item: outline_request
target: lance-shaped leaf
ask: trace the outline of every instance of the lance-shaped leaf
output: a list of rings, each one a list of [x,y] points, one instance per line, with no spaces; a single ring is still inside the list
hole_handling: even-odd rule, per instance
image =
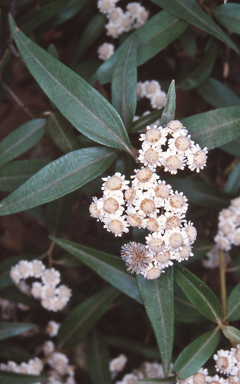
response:
[[[40,376],[24,374],[12,372],[2,371],[0,371],[0,383],[5,384],[32,384],[34,383],[46,381],[48,378],[47,376]]]
[[[240,188],[240,162],[236,164],[236,165],[229,175],[229,176],[224,188],[224,191],[228,193],[237,194],[237,193]]]
[[[2,140],[0,144],[0,166],[19,156],[25,152],[37,143],[41,139],[44,134],[46,130],[46,119],[35,119],[31,121],[22,125]]]
[[[136,354],[138,354],[148,359],[159,359],[160,357],[159,351],[157,347],[149,346],[142,343],[138,341],[127,338],[117,336],[113,336],[105,335],[104,338],[107,344],[123,351],[127,351],[132,352]]]
[[[118,289],[127,295],[131,297],[141,303],[142,301],[140,293],[136,282],[136,278],[132,274],[128,273],[125,266],[123,261],[118,257],[111,255],[107,253],[96,250],[92,248],[75,243],[65,240],[50,237],[55,243],[61,247],[81,261],[92,269],[105,280]]]
[[[22,160],[18,161],[14,161],[6,164],[0,167],[0,190],[7,192],[12,192],[25,182],[32,176],[49,163],[49,161],[45,160]]]
[[[229,3],[225,5],[221,5],[212,9],[211,11],[213,15],[221,25],[222,25],[229,30],[238,34],[240,34],[240,4],[230,3]]]
[[[230,340],[234,341],[238,343],[240,343],[240,332],[237,328],[230,326],[228,326],[222,330],[224,335]]]
[[[131,145],[129,139],[122,121],[115,109],[108,103],[106,99],[102,96],[86,82],[74,72],[54,58],[28,38],[18,29],[10,15],[10,21],[11,31],[18,48],[29,70],[42,89],[59,110],[73,125],[78,130],[93,140],[104,145],[124,150],[131,153]]]
[[[209,150],[220,146],[231,141],[240,136],[240,106],[235,106],[233,107],[228,107],[214,110],[189,117],[183,120],[182,121],[188,130],[192,137],[192,139],[202,147],[206,146]]]
[[[226,320],[228,321],[232,321],[239,320],[240,318],[240,299],[239,301],[240,293],[240,284],[238,284],[231,292],[228,298],[227,303],[227,313]]]
[[[174,316],[173,293],[173,268],[167,268],[165,273],[161,275],[158,279],[152,280],[148,280],[141,275],[137,275],[137,281],[143,300],[145,308],[154,331],[160,352],[165,377],[168,377],[171,362],[174,331]]]
[[[28,331],[34,328],[35,326],[35,324],[26,323],[8,322],[1,322],[0,325],[0,340],[9,338],[20,334]]]
[[[238,53],[240,52],[237,47],[234,43],[228,36],[213,20],[207,13],[205,13],[198,3],[194,0],[150,0],[154,3],[158,5],[163,8],[171,14],[181,18],[194,25],[217,38],[233,49]]]
[[[45,223],[49,233],[56,236],[62,233],[64,229],[68,224],[70,218],[72,214],[73,208],[74,203],[76,195],[75,193],[71,193],[49,203],[48,203],[47,207],[45,211]]]
[[[72,124],[66,119],[65,119],[63,115],[57,111],[53,113],[50,113],[50,115],[47,120],[47,128],[50,135],[55,143],[62,151],[66,153],[70,152],[79,148],[78,144],[77,139],[73,130]]]
[[[167,377],[163,379],[148,378],[142,379],[137,380],[137,384],[175,384],[176,382],[176,377],[173,375],[169,376],[171,377]]]
[[[191,272],[179,264],[175,266],[175,274],[176,280],[179,285],[185,294],[191,302],[197,309],[201,314],[210,320],[219,323],[221,320],[222,313],[221,306],[217,298],[210,288],[201,280]]]
[[[238,137],[238,138],[220,147],[220,148],[228,153],[229,153],[237,157],[240,157],[239,149],[240,145],[240,137]]]
[[[63,196],[79,188],[86,183],[102,173],[112,162],[116,157],[116,151],[103,147],[93,147],[74,151],[67,154],[52,162],[43,168],[15,191],[1,202],[0,216],[18,212],[35,207]]]
[[[87,336],[87,334],[92,328],[108,309],[111,303],[116,299],[120,292],[113,287],[110,286],[105,288],[96,294],[92,296],[82,303],[76,307],[70,312],[62,323],[58,333],[58,337],[59,347],[72,347],[76,345]]]
[[[4,339],[5,340],[0,342],[0,356],[10,360],[18,362],[27,361],[31,359],[32,355],[23,347],[12,340],[8,340]]]
[[[175,319],[182,322],[191,323],[199,321],[206,320],[205,319],[188,299],[181,289],[180,290],[178,285],[174,291],[174,311]]]
[[[109,364],[110,358],[107,346],[103,337],[100,333],[95,330],[93,330],[88,341],[87,359],[88,363],[88,368],[90,377],[93,384],[112,384],[111,374],[109,368]]]
[[[162,126],[163,126],[167,125],[170,121],[174,120],[175,115],[176,103],[176,102],[175,81],[173,79],[169,87],[167,95],[167,99],[166,104],[163,111],[160,122]]]
[[[216,108],[222,108],[230,106],[239,105],[240,105],[240,98],[229,88],[228,87],[217,80],[213,78],[209,78],[206,82],[199,86],[196,90],[205,101]]]
[[[127,42],[118,57],[113,74],[112,85],[112,104],[117,111],[120,115],[124,123],[127,130],[129,130],[133,120],[135,113],[137,102],[137,94],[136,90],[137,86],[137,46],[138,36],[134,34]]]
[[[137,30],[138,39],[137,58],[137,66],[141,65],[146,62],[162,50],[182,34],[188,25],[185,21],[181,20],[177,17],[171,15],[167,12],[163,11],[153,17]],[[131,35],[117,50],[112,56],[99,67],[96,73],[97,79],[103,84],[111,81],[114,67],[120,54],[124,47],[132,37]],[[132,33],[136,35],[136,32]]]
[[[179,356],[174,364],[173,371],[179,375],[178,378],[182,380],[192,375],[199,370],[214,352],[219,342],[220,336],[220,332],[217,327],[215,330],[206,333],[199,337],[189,345],[184,350]]]
[[[196,39],[189,25],[188,27],[180,37],[179,39],[182,46],[186,53],[192,58],[196,55],[197,51],[197,46]]]
[[[162,114],[162,109],[160,110],[156,110],[149,113],[140,117],[140,118],[134,121],[130,130],[130,133],[133,133],[141,131],[146,129],[146,126],[151,124],[155,123],[159,125],[159,123],[158,121]]]

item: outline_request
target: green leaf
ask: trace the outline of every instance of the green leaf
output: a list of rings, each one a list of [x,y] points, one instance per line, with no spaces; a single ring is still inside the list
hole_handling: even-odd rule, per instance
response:
[[[102,33],[107,22],[107,21],[106,17],[102,14],[98,14],[93,16],[93,17],[90,21],[82,34],[80,39],[75,48],[74,56],[71,62],[71,67],[73,67],[84,54],[87,50],[98,38]]]
[[[214,66],[218,51],[217,45],[212,43],[209,48],[204,58],[199,62],[193,62],[183,68],[179,73],[176,80],[177,88],[184,90],[188,90],[193,89],[197,87],[203,83],[210,75]]]
[[[46,94],[59,110],[69,121],[79,131],[100,144],[124,150],[131,154],[131,145],[123,123],[115,109],[108,103],[106,99],[75,73],[50,55],[25,36],[17,27],[10,15],[10,21],[11,31],[18,48],[30,72]]]
[[[52,26],[54,26],[62,24],[69,20],[75,16],[80,12],[87,2],[87,0],[80,0],[72,2],[71,0],[70,0],[70,4],[69,4],[58,13],[51,23],[51,27],[49,29],[54,27]]]
[[[179,285],[185,294],[191,302],[203,316],[212,321],[219,323],[221,320],[222,313],[221,306],[217,298],[210,288],[201,280],[191,272],[186,269],[179,264],[175,266],[175,272],[176,280]]]
[[[46,131],[45,119],[35,119],[31,121],[22,125],[2,140],[0,144],[0,166],[19,156],[35,145],[42,137]]]
[[[189,56],[193,58],[196,54],[197,50],[197,46],[195,37],[189,25],[187,28],[179,38],[182,46],[185,51]]]
[[[238,137],[238,138],[220,147],[220,148],[228,153],[232,154],[233,156],[240,157],[240,151],[239,153],[240,143],[240,137]]]
[[[120,292],[113,287],[110,286],[103,289],[99,292],[92,296],[82,303],[73,309],[67,316],[64,320],[60,327],[58,334],[58,339],[59,347],[72,347],[76,345],[87,336],[87,334],[98,321],[104,314],[108,309],[112,302],[116,299]]]
[[[31,354],[27,352],[27,350],[15,342],[11,341],[13,340],[8,340],[4,339],[4,341],[0,342],[0,356],[13,361],[20,362],[29,360],[33,357],[32,356]]]
[[[188,24],[184,21],[172,16],[167,12],[163,11],[158,13],[137,30],[138,39],[137,58],[137,66],[141,65],[149,60],[180,36],[186,28]],[[124,46],[128,44],[128,40],[131,39],[133,34],[137,34],[134,31],[129,37],[117,50],[111,57],[100,66],[96,73],[97,79],[103,84],[111,81],[114,68],[119,55],[124,48]]]
[[[45,223],[48,230],[51,235],[60,235],[68,224],[70,218],[72,214],[73,208],[74,203],[76,195],[75,193],[71,193],[49,203],[48,204],[45,213]]]
[[[112,384],[111,374],[109,368],[109,364],[110,358],[107,346],[103,337],[100,333],[95,330],[94,329],[90,336],[88,343],[87,357],[88,363],[88,369],[91,380],[93,384]]]
[[[240,162],[238,162],[235,166],[233,170],[231,172],[225,185],[224,190],[225,192],[235,194],[239,191],[240,187]]]
[[[26,323],[8,322],[1,322],[0,325],[0,340],[6,339],[20,334],[28,331],[34,328],[35,326],[35,324]]]
[[[174,311],[175,319],[179,321],[187,323],[191,323],[205,320],[205,319],[199,312],[192,303],[188,300],[186,296],[179,287],[178,285],[176,288],[179,288],[174,290]]]
[[[137,382],[139,384],[174,384],[176,383],[176,379],[175,376],[171,375],[173,376],[167,377],[163,379],[148,378],[137,380]]]
[[[79,188],[103,172],[113,161],[116,157],[116,151],[102,147],[94,147],[92,148],[81,149],[69,153],[52,162],[43,168],[15,191],[1,202],[0,215],[6,215],[18,212],[38,206],[50,201],[57,199]]]
[[[234,327],[230,326],[228,326],[222,330],[224,335],[226,335],[224,336],[230,340],[234,341],[238,343],[240,343],[240,331]]]
[[[163,126],[167,125],[170,121],[174,120],[175,115],[176,103],[176,102],[175,81],[173,79],[169,87],[168,91],[166,104],[163,111],[160,122],[161,126]]]
[[[192,375],[199,370],[214,352],[219,342],[220,337],[220,333],[217,327],[215,330],[206,333],[202,335],[195,340],[183,350],[183,351],[178,357],[173,367],[173,371],[179,375],[177,379],[182,380]]]
[[[1,290],[0,291],[0,297],[1,297],[5,299],[17,304],[20,303],[24,304],[31,307],[32,308],[41,308],[40,304],[35,300],[31,297],[30,297],[21,291],[15,286],[8,286]]]
[[[127,40],[127,44],[125,44],[118,58],[114,69],[112,81],[112,104],[116,110],[117,110],[121,117],[127,130],[129,130],[133,120],[135,113],[137,102],[137,94],[136,90],[137,86],[137,69],[136,65],[137,57],[137,45],[138,37],[136,34],[131,37],[132,38]]]
[[[239,52],[237,47],[234,43],[222,29],[213,21],[211,17],[207,15],[200,6],[195,0],[150,0],[154,3],[158,5],[163,8],[171,14],[181,18],[201,29],[206,32],[214,36],[236,51],[238,54]]]
[[[230,196],[222,192],[216,188],[206,183],[192,179],[186,179],[178,178],[168,175],[163,178],[175,189],[181,191],[185,194],[189,201],[200,206],[214,208],[218,210],[229,206],[229,202]]]
[[[240,282],[231,292],[228,298],[227,303],[227,311],[226,320],[228,321],[232,321],[239,320],[240,318],[240,299],[239,301],[240,293]]]
[[[3,384],[31,384],[33,383],[42,382],[48,379],[48,377],[46,376],[40,376],[24,374],[16,373],[14,372],[0,371],[0,383]]]
[[[220,146],[231,141],[236,138],[240,135],[240,106],[235,106],[233,107],[229,107],[217,109],[207,112],[192,116],[182,120],[183,123],[187,128],[189,132],[192,136],[192,139],[202,147],[206,146],[209,150]]]
[[[206,82],[199,86],[196,90],[203,99],[211,105],[216,108],[222,108],[230,106],[240,105],[240,98],[229,88],[228,87],[217,80],[213,78],[209,78]]]
[[[72,125],[62,114],[57,111],[54,113],[50,112],[50,115],[47,120],[47,128],[50,135],[55,143],[62,151],[66,153],[70,152],[79,148],[79,146]]]
[[[211,9],[211,11],[213,15],[221,25],[222,25],[227,29],[235,33],[240,34],[240,4],[230,3],[226,4],[225,2],[226,5],[221,5],[217,7]]]
[[[45,160],[19,160],[21,161],[16,161],[5,164],[0,167],[0,190],[7,192],[11,192],[18,188],[18,187],[24,183],[32,176],[49,163],[49,161]]]
[[[52,241],[53,241],[68,252],[87,265],[105,280],[118,289],[127,295],[138,301],[140,303],[142,303],[140,292],[139,292],[135,277],[132,274],[128,273],[124,264],[120,257],[117,257],[82,245],[65,240],[50,237]]]
[[[165,273],[161,275],[158,279],[152,280],[148,280],[141,275],[137,275],[137,282],[143,299],[144,305],[155,334],[160,352],[165,377],[168,377],[171,362],[174,331],[174,317],[173,294],[173,268],[167,268]]]
[[[150,125],[156,122],[158,125],[158,121],[162,114],[162,109],[160,110],[155,110],[147,114],[143,115],[138,119],[134,121],[130,130],[130,133],[134,133],[145,130],[146,128],[146,126]]]
[[[55,44],[50,44],[48,47],[47,52],[53,57],[58,60],[59,60],[58,53],[58,52],[55,46],[53,45]]]

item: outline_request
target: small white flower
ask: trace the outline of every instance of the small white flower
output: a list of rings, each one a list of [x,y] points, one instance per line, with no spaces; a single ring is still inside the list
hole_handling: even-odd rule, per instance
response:
[[[44,273],[43,271],[42,280],[43,284],[48,285],[54,287],[59,284],[60,280],[60,272],[55,269],[56,268],[52,268],[50,269],[45,269]]]
[[[41,277],[43,272],[46,268],[44,264],[43,264],[41,260],[40,260],[37,259],[32,261],[32,276],[36,278],[37,278]]]
[[[46,356],[50,355],[53,351],[54,351],[55,347],[54,343],[52,341],[48,340],[49,341],[45,341],[42,347],[45,357]]]
[[[17,264],[18,267],[18,271],[21,279],[26,279],[31,276],[32,272],[32,263],[26,260],[22,260]]]
[[[171,150],[169,149],[165,152],[163,152],[162,151],[160,160],[162,165],[164,166],[164,171],[167,172],[167,171],[171,173],[172,174],[176,174],[178,170],[183,170],[185,166],[185,160],[186,162],[184,155],[181,154],[174,150]]]
[[[43,285],[39,282],[33,282],[31,290],[31,293],[34,298],[40,299],[41,297]]]
[[[107,43],[103,43],[98,49],[97,51],[99,59],[105,61],[111,57],[113,55],[114,51],[115,48],[113,44]]]
[[[31,374],[35,375],[39,375],[42,371],[43,369],[43,365],[42,360],[38,359],[40,358],[35,357],[35,358],[28,361],[28,363]]]
[[[143,84],[144,89],[145,87],[145,91],[144,93],[146,97],[150,99],[154,96],[158,94],[161,90],[160,83],[159,85],[158,81],[152,80],[150,81],[145,81]]]
[[[176,191],[171,195],[169,197],[165,203],[165,207],[166,211],[171,211],[174,213],[184,213],[186,212],[188,208],[187,199],[183,194],[184,193]]]
[[[46,330],[47,334],[51,337],[55,337],[58,333],[58,332],[60,325],[60,324],[56,322],[51,320],[51,321],[48,322]]]
[[[234,359],[229,350],[218,350],[217,353],[213,357],[216,362],[215,369],[216,367],[216,371],[221,373],[229,375],[229,374],[234,375],[235,375],[238,370],[236,366],[235,368],[235,364]]]
[[[59,372],[60,372],[61,375],[63,375],[67,372],[67,368],[69,360],[65,354],[58,352],[54,352],[50,357],[48,360],[48,364],[53,368]]]
[[[132,273],[136,272],[137,274],[140,273],[144,273],[152,258],[147,249],[143,244],[141,244],[133,242],[130,242],[126,244],[121,248],[121,256],[125,263],[128,268],[128,270]]]
[[[218,233],[214,238],[214,240],[218,248],[222,250],[227,251],[231,249],[231,244],[227,237],[220,233]]]
[[[110,372],[114,373],[115,372],[121,372],[124,368],[126,364],[127,360],[127,358],[124,354],[120,354],[119,356],[114,359],[111,360],[109,364],[109,368]]]
[[[123,31],[123,27],[120,25],[114,23],[110,21],[109,23],[105,25],[105,27],[107,31],[107,35],[112,37],[113,38],[117,38],[121,35]]]
[[[99,9],[101,13],[107,14],[113,9],[114,9],[115,6],[118,1],[119,0],[98,0],[97,6]]]
[[[20,280],[21,279],[19,270],[18,265],[18,264],[16,265],[11,267],[10,274],[11,279],[12,279],[15,284],[18,284]]]
[[[65,285],[60,285],[57,290],[58,290],[58,294],[59,298],[61,298],[64,302],[64,299],[67,303],[68,302],[72,294],[71,289],[69,288]]]
[[[136,169],[133,171],[137,174],[133,176],[131,176],[133,179],[132,184],[132,188],[137,189],[147,190],[156,188],[157,184],[157,180],[159,179],[159,176],[155,173],[150,170],[150,169],[142,167],[141,169]]]
[[[163,91],[159,91],[159,92],[153,95],[151,99],[151,105],[153,109],[160,109],[164,107],[166,103],[167,97],[166,93]]]
[[[200,169],[202,169],[205,167],[207,159],[207,154],[208,152],[206,147],[202,150],[198,144],[194,145],[192,145],[190,149],[186,155],[188,160],[187,162],[188,168],[192,171],[196,170],[196,172],[200,172]]]

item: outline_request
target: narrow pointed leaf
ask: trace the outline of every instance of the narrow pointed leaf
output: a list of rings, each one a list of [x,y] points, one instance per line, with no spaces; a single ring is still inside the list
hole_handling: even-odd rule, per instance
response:
[[[127,338],[117,336],[113,336],[105,335],[104,338],[107,344],[114,347],[119,349],[122,351],[127,351],[132,352],[136,354],[138,354],[148,359],[159,359],[160,357],[159,351],[157,347],[149,346],[139,342],[139,341],[134,340]]]
[[[12,372],[2,371],[0,369],[0,383],[5,384],[31,384],[40,382],[44,382],[49,378],[46,376],[40,376],[24,374]]]
[[[138,39],[137,58],[137,66],[141,65],[153,57],[181,35],[188,25],[185,21],[181,20],[177,17],[171,15],[167,12],[163,11],[153,17],[137,30]],[[121,52],[128,43],[127,39],[109,59],[100,66],[96,73],[97,79],[103,84],[111,81],[114,67]],[[131,39],[133,34],[137,32],[133,32],[128,39]]]
[[[3,339],[5,340],[0,342],[0,356],[6,359],[18,362],[27,361],[31,359],[32,358],[32,354],[31,354],[23,347],[15,342],[15,341]]]
[[[233,170],[231,172],[225,185],[224,190],[225,192],[235,194],[239,191],[240,187],[240,162],[238,163],[237,163]]]
[[[175,319],[182,322],[191,323],[205,320],[205,319],[188,299],[181,289],[177,286],[178,289],[174,289],[174,311]]]
[[[172,120],[174,120],[175,115],[176,103],[176,102],[175,81],[173,79],[169,87],[167,95],[167,99],[166,104],[163,111],[160,122],[162,127],[166,125]]]
[[[234,107],[229,107],[217,109],[207,112],[192,116],[182,120],[183,124],[186,126],[194,141],[203,147],[205,146],[209,149],[213,149],[229,142],[240,136],[240,106],[232,106]]]
[[[12,322],[1,322],[0,325],[0,340],[9,338],[20,334],[28,331],[34,328],[35,326],[35,324],[22,323]]]
[[[129,130],[133,120],[135,113],[137,102],[137,96],[136,92],[137,84],[137,46],[138,36],[134,34],[127,42],[124,46],[124,48],[118,57],[113,74],[112,85],[112,104],[118,112],[122,119],[127,130]]]
[[[49,161],[45,160],[22,160],[18,161],[14,161],[6,164],[0,167],[0,190],[7,192],[11,192],[18,188],[18,187],[24,183],[32,176],[49,163]]]
[[[134,121],[130,130],[130,133],[133,133],[145,130],[147,125],[152,125],[150,124],[157,123],[155,124],[159,125],[159,118],[161,117],[162,113],[162,109],[160,110],[153,111],[147,114],[142,116],[138,119]]]
[[[105,280],[118,289],[127,295],[131,297],[141,303],[142,301],[140,293],[136,282],[136,278],[132,274],[128,273],[124,264],[120,257],[117,257],[104,252],[98,251],[92,248],[68,241],[51,237],[52,240],[58,245],[74,256],[92,269],[98,274]]]
[[[213,78],[209,78],[209,79],[197,88],[196,90],[203,99],[211,105],[216,108],[222,108],[230,106],[240,105],[240,98],[229,88],[228,87],[217,80]]]
[[[240,343],[240,331],[236,328],[231,326],[227,326],[227,327],[223,329],[223,333],[225,336],[226,337],[230,340],[234,341],[238,343]]]
[[[240,136],[232,141],[220,147],[220,148],[228,153],[232,154],[233,156],[240,157],[239,146],[240,148]]]
[[[100,333],[95,330],[93,330],[88,341],[88,349],[87,353],[88,367],[90,377],[93,384],[112,384],[111,374],[109,368],[109,364],[110,358],[107,346],[103,337]]]
[[[10,15],[10,21],[11,31],[18,48],[29,70],[44,92],[75,128],[93,140],[104,145],[124,150],[131,153],[131,145],[123,123],[115,109],[108,103],[106,99],[75,73],[50,55],[45,51],[25,36],[17,27]]]
[[[77,139],[73,130],[72,124],[66,119],[65,119],[63,115],[57,111],[58,112],[52,113],[50,113],[50,115],[47,120],[47,128],[50,135],[55,143],[62,151],[66,153],[70,152],[79,148],[78,144]]]
[[[228,36],[213,20],[207,13],[205,13],[198,3],[194,0],[150,0],[154,3],[158,5],[163,8],[171,14],[179,17],[196,26],[206,32],[214,36],[236,51],[238,54],[239,52],[237,47],[234,43]]]
[[[60,158],[52,162],[43,168],[15,191],[1,202],[2,208],[0,208],[0,216],[18,212],[38,206],[61,197],[79,188],[102,173],[113,161],[116,157],[116,151],[103,147],[95,147],[78,150],[71,152]]]
[[[171,362],[174,331],[174,316],[173,293],[173,268],[167,268],[165,273],[161,275],[158,279],[152,280],[148,280],[141,275],[137,275],[137,281],[143,300],[145,308],[154,331],[161,356],[161,360],[165,377],[168,377]]]
[[[191,26],[189,26],[180,37],[179,39],[183,48],[188,55],[192,58],[196,55],[197,51],[197,46],[196,39],[190,27]]]
[[[191,302],[197,309],[201,314],[210,320],[219,323],[221,320],[222,313],[221,306],[217,298],[210,288],[201,280],[191,272],[179,264],[175,266],[175,274],[176,280],[179,285],[185,294]]]
[[[37,143],[41,139],[44,134],[46,130],[46,119],[35,119],[31,121],[22,125],[2,140],[0,144],[0,166],[19,156],[25,152]]]
[[[179,356],[174,364],[173,371],[179,375],[178,378],[182,380],[192,375],[199,370],[210,357],[214,352],[219,342],[220,336],[220,331],[217,329],[206,333],[199,337],[195,340],[189,345],[184,350]]]
[[[176,382],[176,378],[173,374],[172,376],[162,379],[148,378],[137,380],[137,384],[175,384]]]
[[[74,203],[76,195],[75,193],[71,193],[49,203],[48,203],[47,207],[45,211],[45,223],[48,230],[50,234],[55,236],[60,235],[68,224],[70,218],[72,214],[73,208]]]
[[[211,10],[211,11],[213,15],[221,25],[222,25],[227,29],[235,33],[240,34],[240,4],[230,3],[229,3],[225,5],[221,5],[212,9]]]
[[[116,299],[120,292],[113,287],[109,287],[105,288],[96,294],[92,296],[82,303],[73,309],[67,316],[61,325],[58,334],[58,341],[60,347],[72,347],[76,345],[87,336],[87,334],[108,309],[111,303]]]
[[[239,301],[240,293],[240,284],[238,284],[231,292],[228,298],[227,303],[227,313],[226,320],[228,321],[232,321],[239,320],[240,318],[240,299]]]

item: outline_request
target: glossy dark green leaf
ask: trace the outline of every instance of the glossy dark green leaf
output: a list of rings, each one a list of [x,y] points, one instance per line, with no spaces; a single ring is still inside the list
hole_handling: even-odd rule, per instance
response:
[[[0,144],[0,166],[19,156],[25,152],[37,143],[41,139],[45,132],[46,128],[46,123],[45,119],[35,119],[31,121],[22,125],[2,140]]]
[[[206,32],[214,36],[236,51],[238,54],[239,52],[237,47],[234,43],[228,36],[213,20],[200,6],[195,0],[150,0],[153,2],[163,8],[171,14],[181,18],[194,25]]]
[[[228,326],[222,330],[224,335],[230,340],[234,341],[238,343],[240,343],[240,332],[237,328],[230,326]]]
[[[222,5],[221,5],[210,10],[219,23],[229,30],[235,33],[240,34],[240,4],[230,3]]]
[[[6,339],[20,334],[28,331],[34,328],[35,326],[35,324],[26,323],[8,322],[1,322],[0,325],[0,340]]]
[[[135,133],[140,131],[144,131],[148,125],[150,125],[156,122],[158,125],[159,118],[161,117],[162,113],[162,109],[160,110],[156,110],[144,115],[143,115],[138,119],[134,121],[130,130],[130,133]]]
[[[187,197],[189,201],[200,206],[213,208],[218,209],[226,208],[229,204],[230,196],[220,191],[216,188],[206,183],[192,179],[187,179],[179,178],[167,175],[164,175],[164,179],[176,190],[183,192]]]
[[[53,45],[55,44],[50,44],[48,47],[47,52],[53,57],[58,60],[59,59],[57,50],[55,46]]]
[[[49,163],[49,161],[45,160],[19,160],[21,161],[16,161],[5,164],[0,167],[0,190],[7,192],[11,192],[18,188],[18,187],[24,183],[32,176]]]
[[[165,379],[160,379],[148,378],[137,380],[137,383],[140,384],[175,384],[176,382],[176,378],[173,374],[172,376],[164,378]]]
[[[217,327],[215,330],[206,333],[199,337],[186,347],[182,353],[178,357],[173,367],[173,371],[179,375],[178,378],[182,380],[192,375],[199,370],[210,357],[214,352],[219,342],[220,336],[220,332]]]
[[[217,109],[189,117],[183,120],[182,121],[192,136],[192,139],[201,146],[204,147],[206,146],[209,150],[218,147],[235,139],[240,135],[240,106],[232,106],[234,107],[229,107]]]
[[[73,309],[67,316],[64,320],[60,327],[58,334],[58,342],[60,347],[72,347],[76,345],[87,336],[87,334],[108,309],[112,302],[116,299],[120,292],[113,287],[110,286],[103,289],[99,292],[92,296],[82,303]]]
[[[153,17],[137,30],[138,39],[137,60],[137,66],[141,65],[146,62],[162,50],[183,33],[188,24],[177,17],[171,16],[168,12],[162,11]],[[96,75],[98,80],[103,84],[111,81],[113,71],[119,55],[124,48],[125,45],[128,44],[128,39],[131,39],[132,35],[130,36],[107,61],[102,64],[97,71]],[[137,32],[133,32],[134,35]]]
[[[175,319],[179,321],[187,323],[191,323],[205,320],[205,319],[188,299],[179,286],[176,286],[174,290],[174,311]]]
[[[211,105],[215,107],[216,108],[222,108],[230,106],[240,105],[240,98],[229,88],[228,87],[217,80],[213,78],[209,78],[209,79],[197,88],[196,90],[203,99]]]
[[[127,272],[125,265],[121,258],[82,245],[65,240],[55,238],[51,237],[52,240],[58,245],[74,256],[92,269],[98,274],[105,280],[118,289],[139,302],[142,303],[140,292],[139,292],[135,277],[131,274]]]
[[[88,60],[84,60],[78,63],[74,66],[74,71],[86,81],[91,85],[93,86],[95,85],[94,76],[95,73],[101,64],[101,62],[100,60],[96,60],[86,59]]]
[[[9,360],[19,362],[31,360],[32,356],[31,354],[27,352],[27,350],[20,345],[13,341],[4,339],[4,341],[0,342],[0,356]]]
[[[152,280],[148,280],[141,275],[137,275],[137,280],[147,314],[152,325],[159,349],[161,356],[161,360],[165,377],[168,377],[171,362],[174,331],[174,316],[173,293],[173,268],[167,268],[165,273],[161,275],[158,279]]]
[[[93,16],[93,17],[88,24],[86,28],[82,34],[80,39],[75,48],[75,50],[73,58],[71,63],[71,67],[75,65],[81,58],[87,50],[98,38],[102,33],[107,22],[106,18],[103,14],[99,13],[99,14]]]
[[[53,20],[52,23],[51,27],[62,24],[69,20],[75,16],[80,12],[87,2],[89,0],[79,0],[77,1],[70,1],[70,3],[59,12]]]
[[[11,31],[20,52],[30,72],[46,94],[64,116],[72,123],[74,127],[87,136],[97,142],[114,148],[123,149],[131,154],[131,145],[123,123],[115,109],[107,102],[108,101],[74,72],[55,59],[20,32],[10,15],[10,21]]]
[[[92,148],[88,148],[75,151],[69,153],[52,162],[43,168],[15,191],[1,202],[0,216],[19,212],[45,203],[59,198],[77,189],[103,172],[113,161],[116,157],[116,151],[103,147],[96,147]]]
[[[95,330],[93,330],[88,341],[87,360],[88,364],[88,368],[90,377],[93,384],[112,384],[111,374],[109,368],[109,364],[110,358],[107,346],[103,337],[100,333]]]
[[[166,104],[163,111],[160,122],[161,124],[161,126],[163,126],[167,125],[170,121],[174,120],[175,115],[176,103],[176,102],[175,81],[173,79],[169,87],[167,95],[167,99]]]
[[[24,374],[16,373],[14,372],[0,371],[0,383],[3,384],[31,384],[33,383],[42,382],[48,379],[48,377],[46,376],[40,376]]]
[[[196,41],[194,34],[189,26],[183,33],[179,38],[182,46],[185,51],[189,56],[193,58],[196,54],[197,50],[197,46]]]
[[[176,280],[178,284],[191,302],[203,316],[212,321],[219,323],[221,320],[222,312],[220,303],[215,295],[209,287],[201,280],[195,275],[191,272],[179,264],[175,266],[175,274]]]
[[[55,236],[60,235],[68,224],[70,217],[71,217],[76,196],[75,193],[71,193],[49,203],[48,203],[47,207],[45,211],[45,223],[48,230],[50,234]]]
[[[224,191],[228,193],[237,194],[240,188],[240,162],[236,164],[236,165],[229,175],[229,176],[224,188]]]
[[[210,75],[214,66],[217,55],[218,50],[216,44],[211,44],[205,57],[199,62],[195,62],[191,63],[183,68],[179,73],[176,80],[177,88],[184,90],[188,90],[193,89],[197,87],[203,83]]]
[[[240,149],[239,151],[240,145],[240,137],[238,137],[238,138],[220,147],[220,148],[228,153],[232,154],[233,156],[240,157]]]
[[[232,321],[239,320],[240,318],[240,284],[238,284],[231,292],[228,298],[227,303],[227,313],[226,320],[228,321]]]
[[[56,111],[57,112],[51,113],[47,120],[47,129],[50,135],[55,143],[62,151],[66,153],[70,152],[79,148],[79,146],[72,125],[60,112]]]
[[[127,351],[132,352],[136,354],[138,354],[148,359],[159,359],[160,357],[159,351],[157,347],[149,346],[139,342],[139,341],[134,340],[127,338],[117,336],[113,336],[105,335],[104,338],[107,344],[114,347],[119,349],[122,351]]]
[[[112,104],[116,110],[117,110],[121,117],[128,132],[133,120],[135,113],[137,102],[137,96],[136,92],[137,84],[137,47],[138,37],[135,33],[131,38],[127,40],[127,44],[124,44],[124,48],[119,55],[114,69],[112,81]]]

